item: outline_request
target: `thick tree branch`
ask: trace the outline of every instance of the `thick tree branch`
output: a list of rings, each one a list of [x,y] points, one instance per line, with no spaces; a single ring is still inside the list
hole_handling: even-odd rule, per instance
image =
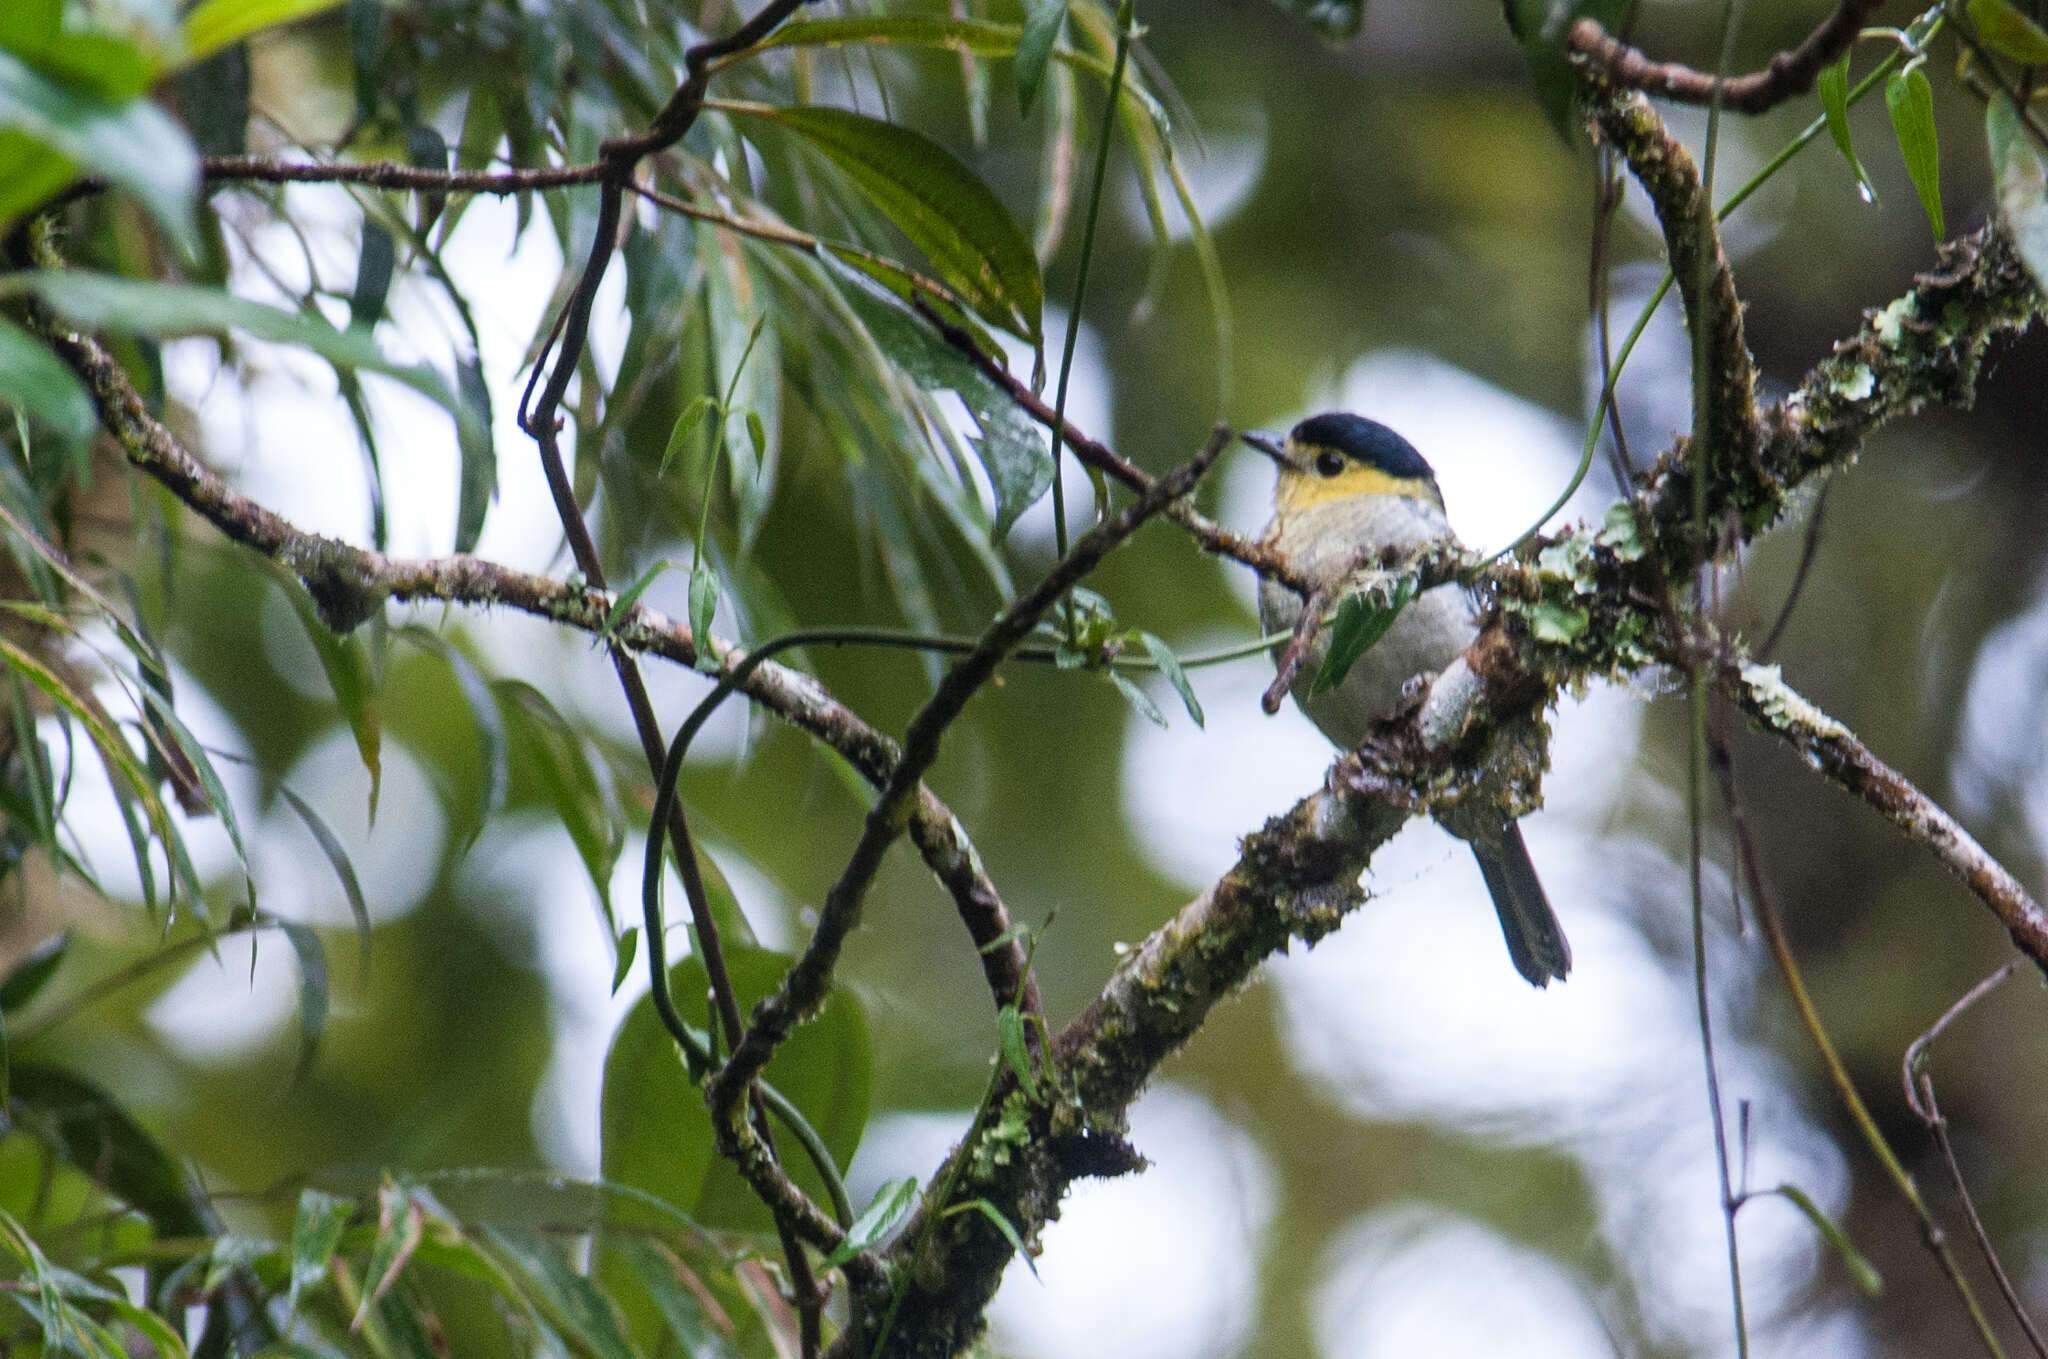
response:
[[[1760,113],[1812,89],[1819,71],[1846,52],[1860,30],[1883,0],[1841,0],[1830,14],[1798,47],[1774,54],[1762,70],[1724,79],[1678,63],[1660,62],[1611,35],[1593,18],[1579,18],[1570,28],[1565,42],[1569,50],[1584,60],[1592,70],[1613,83],[1679,102],[1704,105],[1712,102],[1718,90],[1723,107],[1747,114]]]

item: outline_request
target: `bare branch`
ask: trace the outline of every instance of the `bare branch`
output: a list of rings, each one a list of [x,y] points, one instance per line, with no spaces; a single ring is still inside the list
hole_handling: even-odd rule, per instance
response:
[[[1593,18],[1579,18],[1567,33],[1566,46],[1599,75],[1612,83],[1683,103],[1708,105],[1718,93],[1725,108],[1756,115],[1811,90],[1821,69],[1845,53],[1868,18],[1879,8],[1883,0],[1840,0],[1835,9],[1798,47],[1774,54],[1762,71],[1722,79],[1679,63],[1660,62],[1611,35]]]

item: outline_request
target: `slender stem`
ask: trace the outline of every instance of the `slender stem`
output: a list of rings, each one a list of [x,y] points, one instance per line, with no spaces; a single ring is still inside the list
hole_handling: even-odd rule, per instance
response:
[[[1132,0],[1122,0],[1118,13],[1118,33],[1111,76],[1106,95],[1089,198],[1085,214],[1076,279],[1070,304],[1053,409],[1055,417],[1051,427],[1052,485],[1056,554],[1064,559],[1069,549],[1064,491],[1061,470],[1062,439],[1070,380],[1091,266],[1107,163],[1127,61],[1129,33],[1133,14]],[[1075,640],[1077,623],[1070,604],[1063,609],[1065,629],[1070,643]]]

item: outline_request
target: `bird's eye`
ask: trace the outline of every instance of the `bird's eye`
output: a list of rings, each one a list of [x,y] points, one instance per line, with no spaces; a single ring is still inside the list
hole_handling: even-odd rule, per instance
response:
[[[1335,477],[1344,470],[1346,460],[1342,454],[1332,451],[1325,451],[1317,455],[1315,462],[1316,470],[1325,477]]]

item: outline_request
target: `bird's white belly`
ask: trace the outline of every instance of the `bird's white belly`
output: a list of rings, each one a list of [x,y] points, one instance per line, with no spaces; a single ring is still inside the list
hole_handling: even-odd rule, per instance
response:
[[[1472,598],[1463,586],[1449,584],[1426,591],[1406,607],[1385,635],[1352,666],[1341,686],[1312,697],[1311,690],[1327,651],[1327,628],[1315,640],[1291,689],[1296,701],[1331,741],[1349,750],[1362,740],[1371,721],[1400,711],[1405,687],[1413,677],[1438,673],[1465,651],[1477,633]],[[1265,582],[1261,591],[1261,618],[1269,632],[1292,627],[1302,610],[1300,600],[1284,587]]]

